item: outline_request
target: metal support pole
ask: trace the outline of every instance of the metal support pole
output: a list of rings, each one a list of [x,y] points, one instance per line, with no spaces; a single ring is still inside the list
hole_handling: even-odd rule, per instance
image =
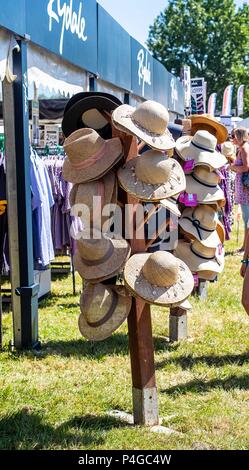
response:
[[[24,41],[19,40],[20,51],[14,50],[13,55],[13,71],[17,77],[13,84],[4,83],[4,118],[6,142],[8,214],[11,272],[14,337],[14,346],[18,349],[38,347],[38,295],[39,285],[34,283],[33,254],[32,219],[30,179],[29,119],[28,98],[27,63],[27,46]]]
[[[89,91],[92,92],[96,92],[97,90],[97,82],[95,76],[90,76],[89,79]]]
[[[182,340],[187,338],[188,334],[187,325],[187,310],[177,307],[175,308],[171,308],[170,310],[169,323],[169,339],[173,342]]]

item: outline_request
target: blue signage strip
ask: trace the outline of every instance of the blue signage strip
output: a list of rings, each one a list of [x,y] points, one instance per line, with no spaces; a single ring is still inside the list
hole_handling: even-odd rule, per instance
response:
[[[132,77],[131,82],[132,88],[132,92],[136,95],[142,97],[146,99],[153,99],[154,95],[153,84],[153,58],[149,52],[138,42],[131,37],[131,49],[132,71],[131,69]]]
[[[78,66],[93,73],[97,73],[97,5],[96,0],[26,0],[26,31],[30,36],[32,42],[60,56]]]
[[[168,109],[172,112],[182,115],[184,115],[184,90],[183,86],[177,77],[172,74],[169,74],[168,98]]]
[[[154,86],[154,100],[162,104],[167,108],[168,108],[169,96],[168,91],[170,78],[170,74],[169,73],[163,65],[158,61],[154,59],[153,60],[153,64]]]
[[[26,18],[25,13],[25,4],[26,0],[7,0],[1,1],[0,10],[0,25],[7,29],[23,36],[25,33]]]
[[[131,90],[131,50],[130,35],[98,4],[98,73],[102,80],[109,82],[120,88],[127,90]]]

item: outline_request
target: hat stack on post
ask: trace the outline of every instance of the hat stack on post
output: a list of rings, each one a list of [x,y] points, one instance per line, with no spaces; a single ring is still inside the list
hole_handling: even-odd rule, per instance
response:
[[[175,251],[175,255],[187,264],[194,275],[196,288],[200,281],[214,281],[224,268],[224,247],[225,233],[224,228],[219,219],[219,212],[225,204],[225,196],[219,185],[222,176],[219,170],[227,163],[226,157],[217,150],[217,144],[223,143],[227,139],[228,135],[226,128],[210,115],[194,115],[189,118],[192,124],[191,134],[179,138],[176,143],[176,152],[180,158],[186,177],[186,191],[180,195],[179,200],[181,202],[182,214],[179,220],[180,232],[182,236]]]
[[[170,153],[175,146],[175,142],[168,130],[169,116],[167,110],[160,104],[153,101],[145,101],[136,109],[128,105],[122,105],[113,111],[112,120],[114,127],[120,131],[138,138],[152,149],[126,162],[124,166],[118,170],[118,178],[120,186],[128,194],[128,202],[132,200],[138,202],[150,202],[156,204],[164,204],[168,208],[172,206],[173,210],[177,213],[176,203],[172,198],[186,189],[186,179],[180,164],[174,159],[169,157],[166,153]],[[133,255],[126,263],[124,271],[125,284],[132,294],[146,303],[168,307],[179,305],[187,299],[193,290],[194,284],[193,277],[187,265],[171,253],[164,251],[158,251],[151,254],[147,253],[144,242],[144,251],[133,249]]]
[[[62,126],[66,139],[64,143],[66,157],[63,168],[64,179],[74,184],[70,196],[71,207],[75,206],[81,218],[83,229],[77,236],[76,244],[77,248],[74,258],[74,266],[84,281],[85,287],[81,296],[80,303],[81,313],[79,319],[79,328],[82,335],[89,340],[98,341],[106,339],[123,323],[129,314],[132,301],[129,293],[124,286],[109,285],[109,280],[121,273],[131,252],[129,243],[121,238],[115,239],[102,232],[102,227],[107,218],[102,217],[102,209],[107,204],[117,204],[117,188],[116,173],[114,169],[123,159],[123,148],[121,140],[111,135],[111,124],[102,116],[102,111],[111,111],[121,103],[110,95],[104,95],[80,93],[72,98],[66,108]]]

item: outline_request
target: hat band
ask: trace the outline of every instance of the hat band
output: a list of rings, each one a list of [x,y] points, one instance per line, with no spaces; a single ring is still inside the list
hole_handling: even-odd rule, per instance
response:
[[[131,118],[131,119],[134,125],[140,129],[143,132],[151,136],[152,137],[160,137],[166,133],[167,133],[169,138],[170,136],[172,141],[172,136],[169,135],[169,132],[166,126],[164,133],[159,133],[153,132],[148,129],[144,127],[137,121],[132,117]]]
[[[92,267],[97,266],[106,262],[112,256],[114,251],[114,247],[112,243],[110,241],[110,245],[109,248],[107,252],[103,257],[96,260],[89,260],[82,257],[81,256],[81,261],[86,265],[90,267]]]
[[[75,163],[71,161],[70,162],[73,168],[77,170],[81,170],[86,169],[93,166],[94,165],[103,157],[105,153],[106,141],[104,143],[98,152],[87,159],[79,163]]]
[[[207,261],[213,261],[213,260],[219,264],[221,266],[222,263],[218,260],[216,256],[211,257],[207,257],[200,254],[194,250],[192,244],[190,248],[192,253],[196,256]]]
[[[215,184],[208,184],[204,182],[197,177],[193,174],[191,175],[194,180],[202,185],[206,187],[212,188],[216,188],[218,184],[219,183]]]
[[[112,291],[113,295],[112,298],[112,303],[106,315],[100,320],[96,322],[91,322],[87,321],[88,326],[92,327],[93,328],[97,328],[102,326],[109,320],[110,320],[115,311],[118,304],[119,297],[117,293],[114,291]]]
[[[195,147],[201,150],[211,153],[215,153],[215,150],[213,149],[208,149],[202,146],[197,144],[192,141],[191,144]]]
[[[183,219],[189,220],[196,229],[200,239],[201,241],[203,238],[201,232],[201,230],[209,233],[213,233],[215,230],[216,229],[210,230],[212,229],[208,229],[202,226],[201,227],[201,223],[198,219],[194,219],[185,216]]]

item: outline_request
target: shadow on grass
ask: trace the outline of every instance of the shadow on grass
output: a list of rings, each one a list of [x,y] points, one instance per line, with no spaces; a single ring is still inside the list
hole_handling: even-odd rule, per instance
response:
[[[103,445],[105,442],[105,433],[114,428],[127,427],[127,424],[109,416],[100,416],[88,415],[74,418],[57,427],[45,423],[42,417],[27,410],[24,410],[17,413],[1,419],[0,422],[0,450],[30,449],[44,449],[54,447],[65,449],[76,446],[80,449],[86,448],[90,448],[97,445]]]
[[[78,298],[75,302],[75,298],[72,293],[66,293],[56,294],[51,293],[39,302],[39,310],[42,310],[50,307],[57,306],[59,302],[61,306],[65,307],[65,309],[77,307],[79,306],[79,300]],[[60,303],[60,299],[66,300],[67,299],[71,299],[73,303],[69,304],[65,303],[66,302]]]
[[[225,379],[215,379],[208,381],[197,380],[193,380],[185,384],[174,386],[160,392],[168,395],[173,395],[184,394],[189,392],[194,393],[201,393],[210,391],[212,389],[217,389],[217,388],[225,390],[231,390],[238,389],[249,390],[249,375],[238,376],[233,375]]]
[[[249,353],[245,353],[243,354],[235,355],[229,354],[231,355],[217,356],[202,356],[194,357],[191,355],[182,357],[172,358],[156,363],[156,368],[159,369],[164,367],[170,364],[180,365],[182,369],[189,369],[193,368],[196,364],[205,364],[209,366],[221,367],[228,364],[242,366],[249,362]]]

